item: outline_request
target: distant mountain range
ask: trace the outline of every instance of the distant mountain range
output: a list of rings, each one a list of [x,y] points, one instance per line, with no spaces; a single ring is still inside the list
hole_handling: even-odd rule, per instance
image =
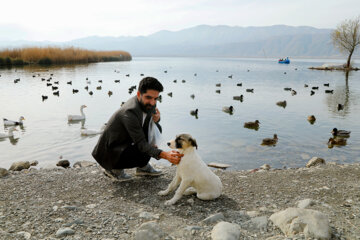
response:
[[[129,37],[105,37],[93,36],[74,40],[66,42],[34,42],[26,41],[0,42],[0,48],[11,47],[36,46],[71,46],[95,50],[122,50],[130,52],[132,56],[207,56],[230,57],[282,57],[286,56],[293,57],[332,57],[341,56],[339,52],[332,46],[330,34],[333,29],[319,29],[305,26],[297,27],[282,25],[277,25],[265,27],[212,26],[204,25],[200,25],[195,27],[185,29],[178,31],[160,31],[147,36]]]

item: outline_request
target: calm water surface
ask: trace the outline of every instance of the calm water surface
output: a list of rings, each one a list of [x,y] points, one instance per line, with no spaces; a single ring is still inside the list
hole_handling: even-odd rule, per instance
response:
[[[295,167],[304,166],[311,157],[316,156],[341,163],[360,162],[360,126],[359,122],[360,114],[360,72],[352,72],[347,78],[343,72],[311,71],[308,67],[321,65],[325,63],[341,63],[341,60],[315,60],[293,59],[290,65],[277,64],[276,59],[201,58],[136,58],[130,62],[103,63],[49,68],[39,67],[0,69],[0,117],[16,120],[23,115],[26,119],[23,128],[18,128],[14,138],[0,140],[0,167],[8,168],[13,161],[25,161],[39,160],[39,166],[55,165],[60,155],[72,163],[81,160],[92,160],[91,152],[99,136],[89,137],[80,136],[81,123],[68,124],[67,114],[79,114],[80,105],[85,104],[89,107],[85,108],[86,120],[82,127],[90,129],[99,129],[120,106],[121,103],[137,93],[128,94],[128,88],[141,80],[140,73],[158,78],[164,85],[163,101],[157,104],[161,112],[161,123],[163,127],[163,139],[168,140],[183,132],[191,133],[197,141],[200,154],[205,162],[218,162],[231,164],[233,169],[248,169],[258,167],[265,163],[269,164],[273,167]],[[329,149],[326,144],[334,127],[353,131],[346,146]],[[60,98],[52,95],[52,91],[41,78],[49,78],[53,74],[51,82],[59,81]],[[272,137],[275,132],[280,139],[275,147],[260,146],[263,138]],[[261,123],[258,131],[244,128],[243,123],[258,119]],[[223,112],[222,107],[232,105],[235,109],[232,115]],[[315,115],[317,120],[312,126],[307,120],[307,115]],[[86,77],[90,80],[89,89],[95,93],[91,97],[84,88],[87,84]],[[282,100],[287,100],[287,108],[278,107],[275,103]],[[293,96],[283,87],[291,87],[297,91],[297,95]],[[233,100],[233,96],[244,94],[244,102]],[[315,95],[310,96],[311,86],[320,86]],[[190,115],[190,110],[199,109],[198,118]],[[344,110],[337,111],[337,103],[345,104]],[[334,94],[325,94],[325,89],[334,89]],[[254,88],[254,93],[247,93],[245,88]],[[42,102],[41,95],[48,95],[48,99]],[[0,132],[6,132],[7,128],[0,126]],[[73,94],[72,88],[79,89],[79,93]],[[110,98],[107,93],[110,89],[114,93]],[[20,83],[14,84],[16,78],[20,78]],[[324,87],[323,83],[329,83],[331,87]],[[216,87],[216,83],[221,83],[221,87]],[[308,84],[310,88],[304,88],[304,84]],[[167,96],[169,92],[173,93],[172,97]],[[162,149],[169,150],[164,144]],[[102,90],[96,90],[101,84]],[[65,84],[72,80],[72,85]],[[235,86],[242,82],[242,87]],[[195,94],[194,100],[189,96]],[[167,160],[161,160],[165,165]],[[118,78],[121,82],[115,83]]]

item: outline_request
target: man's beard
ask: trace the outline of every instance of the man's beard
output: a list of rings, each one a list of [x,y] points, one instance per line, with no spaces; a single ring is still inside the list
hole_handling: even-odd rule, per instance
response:
[[[143,112],[148,113],[153,113],[156,107],[156,103],[153,107],[151,104],[144,104],[140,98],[139,103],[141,108]]]

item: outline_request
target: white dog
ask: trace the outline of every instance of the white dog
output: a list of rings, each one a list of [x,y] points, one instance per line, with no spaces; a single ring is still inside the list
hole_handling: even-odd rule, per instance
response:
[[[165,202],[165,205],[170,205],[174,204],[184,195],[188,195],[197,193],[197,198],[204,200],[212,200],[220,196],[222,192],[222,184],[220,178],[213,173],[201,159],[195,150],[195,146],[197,149],[197,144],[194,138],[193,138],[188,134],[180,134],[173,140],[167,143],[170,148],[177,149],[180,153],[184,155],[177,167],[176,171],[176,175],[166,190],[158,192],[159,195],[166,195],[175,190],[179,186],[173,198]]]

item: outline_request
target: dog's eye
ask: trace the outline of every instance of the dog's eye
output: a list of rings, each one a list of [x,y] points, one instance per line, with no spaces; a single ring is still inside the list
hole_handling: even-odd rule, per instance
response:
[[[181,138],[176,138],[175,142],[176,144],[176,148],[181,148],[182,146],[182,142],[181,144],[182,140]]]

